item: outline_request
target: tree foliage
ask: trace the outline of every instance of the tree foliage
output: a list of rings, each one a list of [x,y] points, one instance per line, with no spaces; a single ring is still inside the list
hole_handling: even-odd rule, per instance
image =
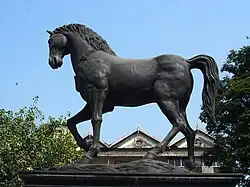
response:
[[[3,110],[0,110],[0,186],[21,186],[22,184],[18,177],[17,173],[22,170],[42,169],[47,168],[61,166],[67,163],[71,163],[80,158],[83,153],[77,146],[72,136],[66,128],[66,121],[65,117],[61,117],[57,118],[49,117],[45,123],[44,118],[40,110],[38,109],[37,104],[38,98],[35,98],[33,103],[31,106],[22,108],[16,112]]]
[[[216,101],[216,116],[215,116],[217,123],[216,125],[209,122],[206,114],[202,111],[200,118],[202,122],[207,123],[207,127],[208,132],[215,137],[215,148],[213,152],[206,153],[207,164],[209,165],[216,160],[222,167],[226,167],[229,171],[242,172],[246,174],[250,174],[250,102],[250,46],[244,46],[238,50],[231,50],[226,60],[220,71],[227,74],[222,78],[221,83],[222,87],[218,94]]]

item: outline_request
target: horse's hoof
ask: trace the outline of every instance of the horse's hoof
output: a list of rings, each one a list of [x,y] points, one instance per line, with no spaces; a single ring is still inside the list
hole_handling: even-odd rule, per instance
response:
[[[93,158],[85,154],[84,156],[83,154],[83,156],[79,162],[85,164],[92,164],[93,162]]]
[[[190,171],[194,171],[194,173],[197,169],[197,164],[195,162],[187,161],[185,163],[186,170],[187,169]]]

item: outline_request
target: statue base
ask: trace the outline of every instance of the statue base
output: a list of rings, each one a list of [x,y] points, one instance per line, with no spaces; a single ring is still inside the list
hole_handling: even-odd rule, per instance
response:
[[[243,178],[243,174],[210,174],[194,173],[182,168],[179,168],[167,163],[155,160],[140,160],[127,163],[114,165],[103,165],[78,163],[64,166],[60,168],[54,168],[47,170],[37,170],[20,172],[20,177],[24,182],[26,187],[49,187],[72,186],[76,187],[85,186],[138,186],[147,187],[168,186],[179,187],[190,186],[217,187],[215,186],[224,187],[233,187]]]

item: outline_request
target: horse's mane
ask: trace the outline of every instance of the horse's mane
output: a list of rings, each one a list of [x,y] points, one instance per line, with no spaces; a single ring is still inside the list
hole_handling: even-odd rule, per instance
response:
[[[68,25],[64,25],[57,28],[53,31],[52,30],[53,34],[55,34],[69,32],[77,32],[81,37],[85,39],[85,40],[90,46],[99,51],[102,51],[108,53],[112,55],[116,55],[114,51],[113,51],[105,40],[95,32],[91,29],[81,24],[66,24]]]

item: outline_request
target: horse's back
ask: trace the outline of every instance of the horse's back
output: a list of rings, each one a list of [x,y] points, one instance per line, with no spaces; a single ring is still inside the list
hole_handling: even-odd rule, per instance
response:
[[[102,53],[102,58],[109,68],[109,72],[108,79],[110,87],[114,89],[115,90],[138,89],[147,89],[151,88],[154,83],[155,76],[157,72],[157,63],[155,59],[135,59],[123,58],[116,56],[110,55],[106,53]]]

